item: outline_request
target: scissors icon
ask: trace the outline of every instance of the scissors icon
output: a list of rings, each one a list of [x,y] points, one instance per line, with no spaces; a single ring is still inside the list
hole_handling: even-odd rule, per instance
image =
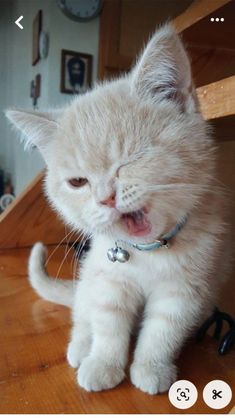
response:
[[[212,399],[215,400],[218,398],[221,398],[222,400],[222,395],[221,397],[222,391],[218,391],[218,393],[215,389],[211,392],[213,393]]]

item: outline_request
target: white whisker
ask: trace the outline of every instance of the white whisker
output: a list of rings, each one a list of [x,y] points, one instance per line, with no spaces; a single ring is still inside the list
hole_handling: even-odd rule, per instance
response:
[[[66,258],[70,252],[73,247],[73,245],[71,245],[71,246],[67,252],[66,253],[61,263],[60,264],[59,268],[56,275],[55,279],[58,279],[59,274]],[[75,242],[75,243],[79,241],[78,240],[80,239],[82,233],[81,232]]]
[[[71,231],[66,235],[65,236],[58,244],[54,249],[47,259],[45,264],[45,268],[47,266],[50,260],[56,251],[66,239],[68,243],[68,238],[72,239],[70,238],[77,232],[72,230],[73,231]]]

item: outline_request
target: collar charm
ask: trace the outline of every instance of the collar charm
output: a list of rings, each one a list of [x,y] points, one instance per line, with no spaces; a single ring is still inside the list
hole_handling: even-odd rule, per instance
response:
[[[122,248],[117,246],[117,243],[116,246],[117,247],[111,248],[107,251],[107,256],[110,261],[114,262],[118,261],[122,263],[124,263],[128,261],[130,257],[130,256],[129,252],[123,249]]]

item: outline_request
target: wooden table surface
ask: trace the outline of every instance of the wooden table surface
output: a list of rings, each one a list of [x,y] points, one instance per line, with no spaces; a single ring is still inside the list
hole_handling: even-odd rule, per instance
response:
[[[211,380],[218,379],[226,381],[231,387],[235,394],[235,349],[223,358],[217,354],[217,342],[208,337],[203,343],[190,342],[185,347],[178,361],[180,371],[179,378],[192,381],[197,387],[199,394],[198,400],[192,408],[182,411],[173,407],[168,400],[167,394],[152,396],[142,393],[131,385],[128,378],[115,389],[99,393],[88,393],[78,387],[75,381],[75,371],[68,366],[65,356],[69,336],[70,324],[70,313],[67,308],[40,300],[30,287],[27,280],[27,259],[29,251],[25,249],[16,250],[0,250],[0,320],[1,324],[0,341],[0,413],[183,413],[228,413],[235,404],[235,396],[229,406],[221,410],[213,410],[206,406],[202,398],[202,392],[205,385]],[[235,316],[235,293],[233,284],[222,292],[222,306]],[[50,274],[56,274],[64,255],[64,247],[55,252],[49,265]],[[61,268],[60,277],[64,277],[71,272],[71,256]]]

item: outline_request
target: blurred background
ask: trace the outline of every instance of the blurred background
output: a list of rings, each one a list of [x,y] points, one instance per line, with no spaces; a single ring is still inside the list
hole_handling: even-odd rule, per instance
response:
[[[70,50],[91,54],[93,59],[92,72],[92,80],[97,79],[97,66],[99,31],[99,17],[85,23],[73,20],[64,14],[56,1],[52,0],[0,0],[0,131],[0,168],[5,172],[5,182],[11,180],[15,195],[18,195],[33,178],[43,166],[43,161],[35,149],[29,154],[24,152],[22,144],[18,141],[15,133],[10,128],[3,113],[4,109],[11,107],[33,109],[33,101],[30,96],[31,84],[37,74],[41,76],[41,90],[36,106],[38,110],[60,105],[67,102],[72,96],[60,91],[61,64],[61,49]],[[42,11],[40,32],[42,31],[47,35],[48,51],[46,58],[40,58],[36,64],[32,65],[33,43],[38,41],[37,33],[33,33],[33,23],[40,9]],[[19,16],[23,16],[21,22],[23,29],[21,30],[14,22]]]

